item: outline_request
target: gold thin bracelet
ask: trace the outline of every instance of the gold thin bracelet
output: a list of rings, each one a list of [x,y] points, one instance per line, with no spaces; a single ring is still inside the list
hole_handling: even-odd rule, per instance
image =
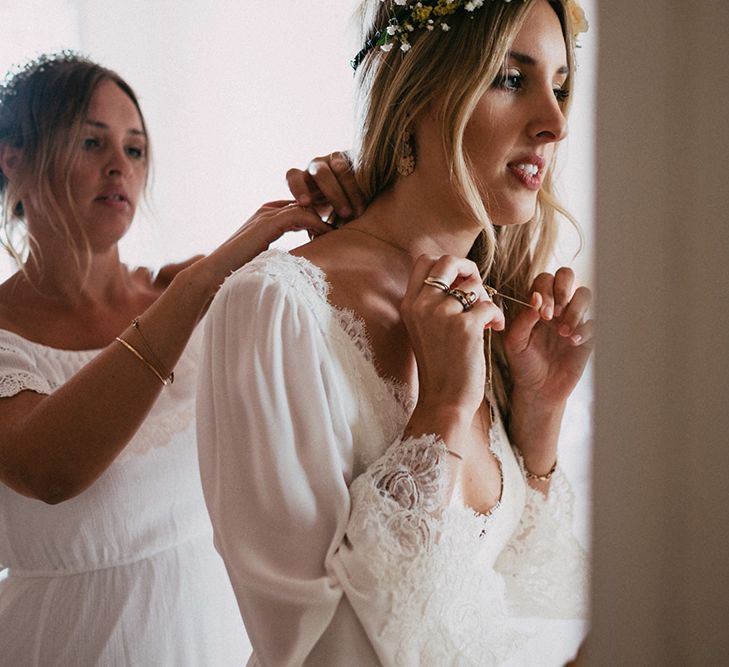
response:
[[[445,449],[446,453],[460,460],[463,460],[463,456],[457,452],[454,451],[446,447]]]
[[[524,462],[524,466],[525,478],[529,479],[541,481],[550,481],[557,467],[557,461],[556,459],[551,469],[547,473],[543,475],[539,475],[532,472],[528,470]]]
[[[140,326],[139,318],[134,318],[132,321],[132,327],[136,330],[145,349],[157,366],[159,368],[164,368],[164,365],[153,351],[146,338],[142,332]],[[168,384],[172,384],[174,381],[174,370],[167,375]]]
[[[151,370],[164,386],[170,384],[169,380],[163,377],[161,373],[128,342],[120,337],[116,337],[115,340],[122,344],[127,349]]]

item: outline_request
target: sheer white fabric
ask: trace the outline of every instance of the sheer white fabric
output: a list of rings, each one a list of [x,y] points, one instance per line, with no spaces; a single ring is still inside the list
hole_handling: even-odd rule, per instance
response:
[[[578,616],[584,612],[584,553],[569,531],[570,493],[565,479],[547,499],[526,486],[523,473],[498,420],[491,431],[491,448],[501,461],[504,483],[501,501],[486,517],[463,505],[458,487],[449,499],[445,445],[435,436],[402,440],[401,433],[414,404],[406,389],[378,376],[362,323],[351,313],[330,306],[325,275],[310,262],[273,249],[228,278],[208,314],[198,394],[198,434],[203,487],[214,527],[216,546],[224,558],[255,653],[250,664],[285,666],[306,664],[409,665],[497,665],[514,656],[525,639],[513,622],[512,614]],[[544,598],[563,595],[564,605]]]
[[[10,575],[0,582],[0,663],[19,667],[118,666],[140,665],[223,666],[244,664],[251,651],[224,567],[212,544],[212,532],[200,488],[194,425],[194,385],[199,346],[199,334],[175,368],[175,383],[167,388],[130,444],[109,469],[84,493],[55,507],[23,496],[0,484],[0,561]],[[0,399],[27,389],[49,395],[95,356],[99,351],[63,351],[34,343],[0,329]]]

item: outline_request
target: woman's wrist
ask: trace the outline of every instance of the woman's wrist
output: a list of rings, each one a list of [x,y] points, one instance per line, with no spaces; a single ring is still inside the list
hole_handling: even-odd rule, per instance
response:
[[[204,305],[215,295],[222,285],[229,272],[223,271],[211,260],[211,256],[206,256],[180,272],[173,280],[173,284],[181,290],[185,297]]]
[[[416,406],[406,427],[404,437],[413,436],[417,437],[426,434],[435,434],[441,437],[446,444],[447,448],[457,453],[459,452],[459,446],[473,419],[473,414],[459,406],[430,405],[419,402]]]
[[[509,426],[509,437],[512,444],[518,448],[522,455],[525,467],[535,478],[548,476],[556,464],[558,442],[562,419],[564,412],[564,404],[549,406],[540,403],[523,403],[518,398],[511,403]]]

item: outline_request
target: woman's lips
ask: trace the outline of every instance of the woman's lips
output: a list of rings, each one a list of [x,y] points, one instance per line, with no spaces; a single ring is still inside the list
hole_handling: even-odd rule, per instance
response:
[[[541,158],[535,157],[531,157],[517,160],[508,164],[507,167],[516,178],[526,187],[531,190],[535,191],[540,189],[542,182],[542,174],[544,162]]]
[[[129,201],[124,193],[116,192],[105,193],[96,198],[95,201],[111,208],[118,210],[124,210],[128,209],[130,205]]]

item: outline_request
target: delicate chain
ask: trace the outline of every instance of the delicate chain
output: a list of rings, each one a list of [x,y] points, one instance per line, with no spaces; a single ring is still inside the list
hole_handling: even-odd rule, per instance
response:
[[[358,232],[369,236],[413,258],[415,257],[408,251],[399,245],[393,242],[379,236],[371,232],[355,227],[346,226],[339,229]],[[524,301],[504,294],[489,285],[484,284],[484,288],[492,299],[497,295],[503,298],[520,304],[529,308],[535,308],[537,307]]]

